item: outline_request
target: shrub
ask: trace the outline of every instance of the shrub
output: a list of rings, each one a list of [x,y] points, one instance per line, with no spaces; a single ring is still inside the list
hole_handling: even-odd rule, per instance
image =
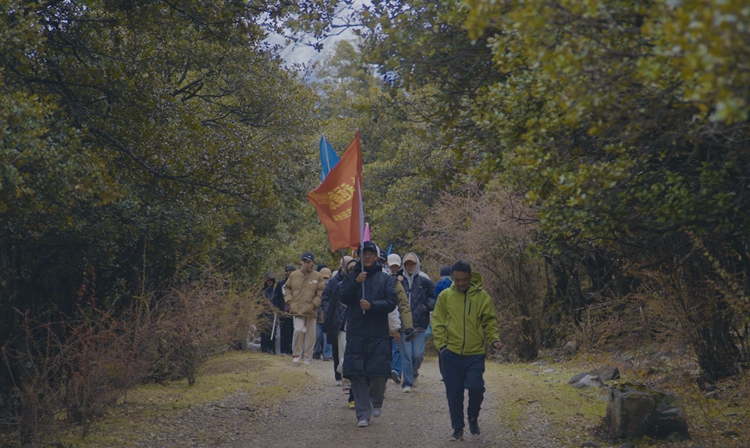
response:
[[[418,243],[427,256],[443,264],[451,264],[460,258],[470,262],[473,270],[481,273],[484,278],[483,287],[493,299],[498,315],[501,337],[511,351],[522,360],[531,360],[537,357],[542,303],[545,291],[543,259],[534,251],[537,228],[532,212],[507,190],[497,187],[482,190],[470,183],[457,194],[445,194],[435,207]]]

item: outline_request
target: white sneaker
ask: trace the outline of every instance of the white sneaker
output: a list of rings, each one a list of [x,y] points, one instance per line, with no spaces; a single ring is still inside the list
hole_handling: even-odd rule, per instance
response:
[[[340,380],[336,380],[335,384],[337,385],[335,386],[340,386],[342,385],[342,381]]]
[[[410,390],[413,389],[409,386],[406,386],[402,388],[402,392],[404,393],[408,393],[412,391]]]
[[[294,356],[293,359],[293,363],[299,363],[300,359],[300,357],[298,356]]]
[[[309,359],[306,359],[302,362],[306,365],[310,365],[311,364],[311,360],[308,358]]]
[[[360,420],[359,420],[357,424],[358,427],[368,427],[369,425],[369,421],[364,419]]]
[[[374,417],[378,417],[380,416],[382,412],[382,408],[374,408],[372,414]]]

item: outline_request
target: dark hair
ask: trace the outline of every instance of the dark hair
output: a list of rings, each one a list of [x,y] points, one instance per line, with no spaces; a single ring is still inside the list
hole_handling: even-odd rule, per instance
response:
[[[471,274],[472,272],[471,267],[469,263],[465,261],[460,260],[453,264],[453,265],[451,269],[451,272],[465,272]]]
[[[316,270],[319,272],[324,268],[325,268],[329,267],[324,263],[322,263],[317,266]]]

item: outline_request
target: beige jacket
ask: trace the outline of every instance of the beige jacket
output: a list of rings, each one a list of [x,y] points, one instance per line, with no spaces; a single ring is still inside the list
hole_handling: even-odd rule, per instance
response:
[[[290,307],[290,314],[299,316],[316,317],[318,309],[322,302],[321,298],[325,283],[320,273],[314,270],[306,275],[301,270],[297,270],[291,273],[284,287],[284,300]]]
[[[400,329],[404,330],[412,327],[413,324],[411,310],[406,293],[400,281],[395,281],[395,287],[398,298],[398,304],[396,309],[400,318]],[[394,337],[393,325],[389,330],[390,336]]]

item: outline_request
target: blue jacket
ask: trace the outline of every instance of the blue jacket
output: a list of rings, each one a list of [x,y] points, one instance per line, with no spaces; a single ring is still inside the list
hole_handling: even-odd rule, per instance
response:
[[[453,283],[452,278],[448,277],[441,279],[435,286],[434,295],[436,299],[442,291],[450,287]]]

